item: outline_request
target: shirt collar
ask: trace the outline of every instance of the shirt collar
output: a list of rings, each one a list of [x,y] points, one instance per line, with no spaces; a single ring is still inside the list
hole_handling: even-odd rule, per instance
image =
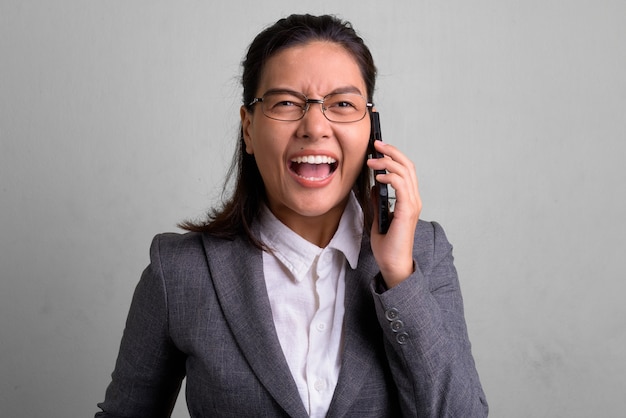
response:
[[[352,269],[355,269],[357,265],[361,246],[363,231],[363,212],[354,194],[350,193],[349,199],[335,234],[328,245],[329,248],[335,249],[343,253]]]
[[[324,249],[306,240],[290,229],[274,216],[272,212],[264,205],[260,213],[258,227],[262,241],[272,250],[275,257],[292,273],[294,278],[299,281],[310,268],[316,258]],[[350,265],[352,269],[356,268],[360,251],[363,231],[363,214],[360,206],[354,194],[350,193],[348,202],[340,220],[337,230],[326,248],[337,250],[342,253]]]

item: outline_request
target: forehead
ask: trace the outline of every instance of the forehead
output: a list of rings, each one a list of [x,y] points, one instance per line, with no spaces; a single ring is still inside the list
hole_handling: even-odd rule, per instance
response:
[[[293,46],[279,52],[267,60],[260,79],[258,95],[270,89],[283,88],[301,92],[310,97],[323,96],[337,90],[346,88],[355,89],[363,96],[367,96],[366,85],[359,66],[355,58],[342,46],[334,42],[315,41],[303,45]]]

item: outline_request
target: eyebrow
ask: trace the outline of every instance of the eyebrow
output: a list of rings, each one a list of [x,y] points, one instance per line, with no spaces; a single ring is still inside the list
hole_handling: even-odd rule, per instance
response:
[[[362,92],[355,86],[350,85],[337,88],[328,93],[323,97],[325,97],[331,94],[347,93],[351,93],[360,95],[364,97]],[[282,93],[287,93],[305,97],[310,98],[304,94],[304,93],[289,89],[285,88],[271,88],[264,92],[263,96],[267,94]]]
[[[355,86],[349,85],[347,86],[341,87],[334,90],[330,93],[328,94],[345,93],[351,93],[358,94],[363,96],[363,93]]]
[[[280,93],[284,93],[293,94],[299,96],[304,96],[304,94],[303,93],[288,89],[280,88],[273,88],[264,92],[262,96],[264,96],[268,94]]]

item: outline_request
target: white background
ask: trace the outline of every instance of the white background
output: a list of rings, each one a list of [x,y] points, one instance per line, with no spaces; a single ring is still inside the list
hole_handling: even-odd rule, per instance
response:
[[[404,150],[416,163],[424,203],[423,218],[441,222],[455,247],[473,350],[493,417],[622,417],[626,408],[626,317],[624,260],[626,252],[626,168],[626,4],[622,1],[543,0],[353,1],[140,1],[0,0],[0,403],[3,417],[68,417],[93,416],[109,382],[132,293],[148,258],[148,247],[153,234],[176,230],[177,221],[200,217],[218,196],[238,131],[240,61],[250,40],[265,26],[293,12],[333,13],[351,21],[372,49],[380,74],[375,100],[383,118],[383,138]],[[174,416],[187,417],[182,395]]]

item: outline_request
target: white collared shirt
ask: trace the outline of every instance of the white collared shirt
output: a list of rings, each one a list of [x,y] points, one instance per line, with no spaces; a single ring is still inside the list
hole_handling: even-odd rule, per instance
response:
[[[265,206],[259,218],[260,235],[263,242],[273,250],[273,254],[263,252],[263,269],[275,326],[281,346],[305,407],[310,417],[324,417],[328,411],[337,382],[341,364],[343,317],[344,313],[345,275],[347,262],[354,269],[357,265],[363,230],[363,214],[355,197],[352,193],[336,232],[327,247],[321,248],[307,241],[283,224]]]

